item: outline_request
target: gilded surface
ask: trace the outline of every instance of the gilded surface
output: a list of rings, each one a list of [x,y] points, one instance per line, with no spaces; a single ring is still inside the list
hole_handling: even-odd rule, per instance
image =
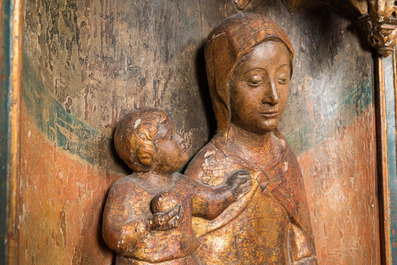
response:
[[[383,56],[383,57],[387,57],[392,54],[393,51],[397,44],[397,1],[381,0],[369,0],[369,14],[366,15],[360,18],[360,22],[362,26],[368,35],[368,40],[372,47],[378,50],[379,54]]]
[[[117,253],[116,264],[155,264],[198,265],[202,264],[196,254],[196,250],[200,243],[193,230],[192,221],[192,216],[210,219],[214,219],[232,203],[249,191],[252,182],[248,176],[238,176],[249,172],[235,171],[230,174],[222,187],[214,189],[199,183],[175,171],[185,164],[188,159],[186,144],[182,137],[177,133],[173,124],[162,110],[150,108],[134,110],[119,122],[115,134],[115,145],[117,153],[135,172],[130,175],[122,178],[112,185],[106,202],[103,219],[103,236],[107,245]]]
[[[18,242],[19,264],[112,264],[112,253],[102,240],[100,218],[108,189],[119,178],[128,172],[117,160],[111,145],[112,129],[120,117],[134,108],[152,103],[167,110],[186,137],[194,153],[204,144],[215,131],[204,69],[202,42],[214,26],[224,18],[237,12],[234,1],[193,0],[179,1],[143,1],[111,0],[61,1],[38,0],[25,1],[21,144],[21,170],[19,191],[18,220],[19,235]],[[289,100],[279,128],[297,157],[303,174],[319,264],[377,264],[379,257],[376,184],[375,121],[371,53],[361,46],[356,32],[349,21],[324,7],[290,14],[279,0],[252,0],[245,10],[263,14],[275,21],[286,30],[296,51]],[[222,176],[214,169],[214,177],[203,177],[209,184],[222,182]],[[341,6],[349,1],[334,1]],[[209,155],[208,164],[215,164]],[[243,206],[245,197],[238,202]]]

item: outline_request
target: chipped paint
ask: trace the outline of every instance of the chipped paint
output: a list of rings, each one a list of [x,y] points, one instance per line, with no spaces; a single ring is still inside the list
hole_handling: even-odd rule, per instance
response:
[[[133,108],[145,106],[160,106],[170,113],[178,128],[189,137],[188,142],[195,153],[215,131],[207,89],[203,59],[202,42],[212,27],[224,17],[236,11],[233,2],[221,5],[213,0],[165,1],[158,3],[143,1],[74,1],[44,1],[26,1],[24,35],[22,157],[20,192],[20,218],[19,257],[21,264],[46,264],[50,261],[57,264],[111,264],[112,254],[103,244],[99,232],[101,207],[108,189],[113,181],[127,172],[118,160],[112,147],[112,130],[120,117]],[[379,257],[379,246],[377,240],[377,203],[375,180],[375,157],[372,66],[371,54],[361,48],[354,31],[349,30],[349,22],[327,10],[308,11],[291,16],[279,1],[252,0],[246,11],[262,12],[282,25],[288,32],[297,51],[289,102],[280,128],[301,161],[311,212],[318,256],[321,264],[367,264],[359,261],[371,260],[375,265]],[[209,155],[207,163],[214,163]]]
[[[311,150],[298,157],[305,180],[306,189],[310,191],[307,195],[311,216],[319,264],[380,264],[379,245],[379,238],[378,205],[376,193],[376,159],[367,159],[375,156],[376,148],[375,149],[374,109],[373,108],[361,114],[351,126],[324,141]],[[367,154],[363,156],[358,154]]]
[[[142,121],[143,120],[139,119],[135,122],[134,127],[135,130],[139,125],[139,123],[140,125]]]
[[[27,163],[23,170],[25,175],[20,180],[21,209],[25,209],[19,213],[20,220],[18,225],[20,229],[19,244],[20,249],[27,250],[20,253],[19,258],[19,264],[48,264],[49,259],[56,264],[111,264],[112,254],[104,245],[100,235],[100,223],[103,205],[108,188],[120,176],[108,173],[83,162],[79,157],[53,145],[40,131],[30,117],[26,116],[27,112],[23,108],[22,127],[22,133],[31,132],[31,138],[22,138],[22,151]]]

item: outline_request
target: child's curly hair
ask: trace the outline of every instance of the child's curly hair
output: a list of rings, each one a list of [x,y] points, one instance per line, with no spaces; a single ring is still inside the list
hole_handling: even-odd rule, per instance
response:
[[[160,124],[164,124],[168,118],[166,114],[163,110],[155,108],[141,108],[135,110],[128,114],[119,121],[114,134],[114,141],[116,152],[131,169],[137,172],[144,172],[149,171],[153,163],[156,153],[154,142],[154,139]]]

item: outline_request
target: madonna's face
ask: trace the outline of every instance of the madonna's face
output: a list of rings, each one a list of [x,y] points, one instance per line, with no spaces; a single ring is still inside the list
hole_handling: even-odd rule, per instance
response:
[[[234,72],[234,76],[231,82],[231,108],[232,116],[231,120],[233,124],[245,130],[259,134],[263,134],[274,130],[277,126],[287,103],[292,69],[290,53],[283,43],[275,41],[267,41],[255,47],[240,60]]]

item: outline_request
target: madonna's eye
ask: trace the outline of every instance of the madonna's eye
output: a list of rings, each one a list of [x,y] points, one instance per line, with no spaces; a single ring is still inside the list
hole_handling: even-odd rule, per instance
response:
[[[288,81],[288,79],[286,78],[279,78],[278,81],[280,84],[286,84]]]
[[[248,85],[253,86],[251,87],[256,87],[260,85],[263,81],[263,78],[261,76],[255,75],[251,77],[247,80]]]
[[[281,84],[286,84],[289,80],[289,76],[287,75],[283,75],[285,74],[281,75],[278,77],[278,83]]]
[[[173,134],[171,133],[168,138],[169,140],[173,140]]]

